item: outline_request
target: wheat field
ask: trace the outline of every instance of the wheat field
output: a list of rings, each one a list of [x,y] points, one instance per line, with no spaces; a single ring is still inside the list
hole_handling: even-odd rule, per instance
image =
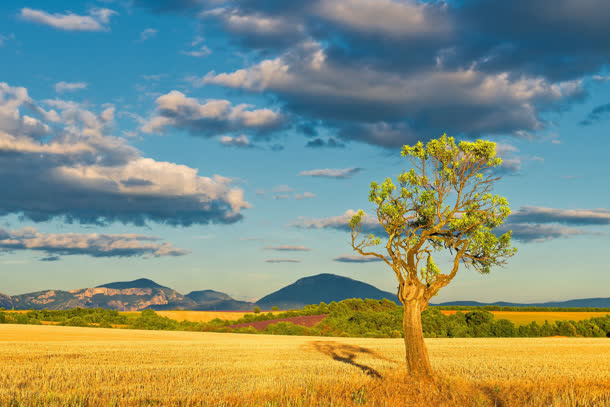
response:
[[[610,340],[603,338],[516,338],[426,339],[432,363],[439,375],[433,384],[406,378],[403,368],[404,351],[402,339],[331,338],[111,329],[16,325],[0,325],[0,406],[235,406],[317,406],[370,405],[374,406],[435,405],[460,406],[610,406]]]

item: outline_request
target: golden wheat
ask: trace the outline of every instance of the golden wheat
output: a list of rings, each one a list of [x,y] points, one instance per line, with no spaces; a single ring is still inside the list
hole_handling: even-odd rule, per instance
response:
[[[403,368],[404,346],[401,339],[330,338],[183,332],[167,332],[46,326],[0,325],[0,406],[68,405],[97,406],[106,405],[151,406],[314,405],[439,405],[462,406],[472,405],[595,406],[610,405],[610,341],[606,339],[560,338],[426,339],[432,363],[440,377],[433,383],[406,380]]]

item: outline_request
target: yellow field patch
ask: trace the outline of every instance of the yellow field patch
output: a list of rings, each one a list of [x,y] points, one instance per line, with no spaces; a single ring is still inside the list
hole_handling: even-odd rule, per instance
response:
[[[223,320],[237,320],[248,314],[253,314],[252,311],[245,312],[237,311],[164,311],[157,311],[157,314],[172,319],[180,321],[184,320],[194,322],[208,322],[217,318]],[[285,311],[274,311],[273,315]]]
[[[433,385],[404,381],[404,344],[401,339],[335,338],[128,330],[48,326],[0,325],[0,405],[215,405],[272,405],[452,405],[532,405],[536,406],[605,405],[610,401],[610,362],[610,340],[603,338],[484,338],[426,339],[432,364],[442,377]]]
[[[490,311],[496,320],[501,319],[507,319],[511,321],[516,325],[526,325],[532,322],[536,322],[543,325],[546,319],[551,324],[556,321],[562,321],[573,320],[575,321],[588,319],[596,317],[602,317],[610,314],[610,312],[560,312],[551,311],[553,312],[517,311]],[[442,310],[441,312],[446,315],[451,315],[459,311],[451,310]],[[467,311],[460,311],[466,313]]]

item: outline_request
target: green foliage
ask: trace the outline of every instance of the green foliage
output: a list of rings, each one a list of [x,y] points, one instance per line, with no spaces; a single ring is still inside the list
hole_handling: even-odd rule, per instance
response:
[[[363,255],[380,257],[393,268],[401,287],[409,287],[424,304],[454,278],[460,263],[481,273],[488,273],[493,266],[503,265],[517,250],[511,246],[511,232],[498,236],[494,231],[510,214],[510,208],[506,198],[491,193],[494,184],[499,178],[493,174],[493,168],[501,165],[502,161],[496,154],[496,144],[485,140],[455,142],[454,138],[444,135],[438,139],[430,140],[425,146],[421,141],[413,146],[405,145],[400,153],[410,161],[412,168],[398,175],[396,182],[387,177],[382,183],[371,182],[368,200],[374,204],[376,217],[387,234],[386,253],[371,252],[369,248],[380,245],[383,240],[375,235],[361,236],[361,225],[365,213],[361,209],[350,220],[352,249]],[[453,267],[444,274],[434,261],[433,252],[448,251],[454,258]]]
[[[293,335],[302,336],[311,335],[311,331],[309,328],[301,326],[288,322],[283,322],[283,321],[276,324],[271,324],[266,327],[263,332],[266,334],[279,335]]]
[[[388,300],[358,299],[347,299],[342,301],[328,304],[309,305],[300,310],[294,310],[274,315],[270,313],[248,314],[238,321],[225,321],[218,319],[205,323],[173,320],[159,315],[152,310],[145,310],[138,314],[126,316],[113,310],[95,309],[76,309],[64,311],[30,311],[23,313],[0,311],[0,323],[23,324],[39,324],[43,321],[53,321],[65,326],[111,327],[118,324],[131,329],[228,332],[245,333],[258,333],[280,335],[301,335],[347,337],[364,337],[397,338],[403,335],[402,328],[403,308]],[[495,320],[492,313],[484,307],[470,308],[468,313],[459,312],[451,315],[444,315],[439,307],[433,306],[422,313],[422,329],[425,337],[445,338],[458,337],[536,337],[553,336],[610,337],[610,314],[581,321],[558,321],[551,324],[547,321],[542,325],[533,322],[528,325],[516,327],[511,321],[503,319]],[[314,327],[309,328],[282,321],[268,326],[261,332],[251,327],[232,329],[227,325],[251,322],[295,317],[305,315],[328,315]]]
[[[279,307],[275,306],[274,306],[270,309],[273,311],[279,311]]]
[[[85,320],[85,319],[79,316],[75,316],[61,323],[61,325],[66,326],[84,327],[88,327],[89,325]]]
[[[254,306],[253,312],[256,314],[260,313],[261,311],[260,307],[256,306],[255,308]]]

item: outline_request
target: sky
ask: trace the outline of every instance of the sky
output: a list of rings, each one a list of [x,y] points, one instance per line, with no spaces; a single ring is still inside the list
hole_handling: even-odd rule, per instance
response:
[[[605,0],[516,0],[511,2],[384,0],[255,1],[251,0],[170,0],[4,1],[0,6],[0,250],[0,292],[11,295],[48,289],[74,289],[145,277],[185,293],[212,288],[240,299],[257,299],[303,277],[331,272],[396,292],[394,272],[381,262],[364,261],[351,250],[345,225],[352,210],[372,211],[368,198],[369,182],[394,177],[411,167],[400,155],[401,146],[448,135],[460,140],[494,140],[504,161],[495,191],[507,198],[514,213],[506,220],[519,253],[487,276],[464,269],[432,302],[456,300],[505,301],[540,301],[609,296],[610,289],[610,172],[608,127],[610,123],[610,3]]]

